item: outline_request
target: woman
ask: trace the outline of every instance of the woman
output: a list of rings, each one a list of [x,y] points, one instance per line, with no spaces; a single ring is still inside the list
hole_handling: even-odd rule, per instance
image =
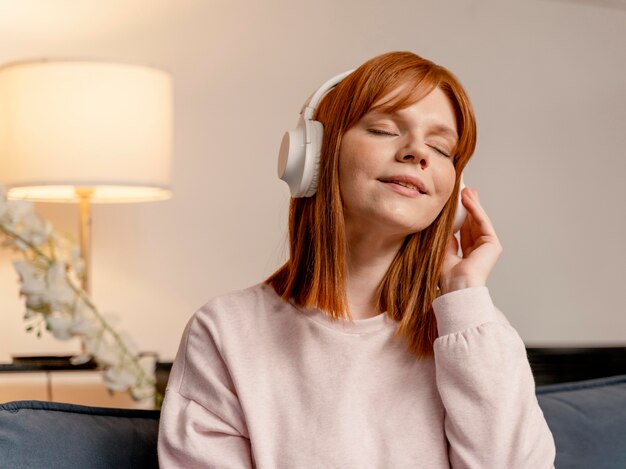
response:
[[[555,445],[534,394],[534,383],[522,340],[492,302],[485,282],[503,249],[475,189],[464,188],[461,199],[468,215],[460,231],[461,256],[452,230],[462,171],[474,151],[476,135],[474,115],[465,91],[449,71],[409,52],[396,52],[374,57],[346,77],[323,97],[314,115],[324,126],[318,177],[313,177],[313,196],[292,199],[290,213],[290,259],[264,283],[213,299],[194,314],[185,331],[170,377],[162,413],[159,440],[159,456],[162,467],[287,468],[553,468]]]

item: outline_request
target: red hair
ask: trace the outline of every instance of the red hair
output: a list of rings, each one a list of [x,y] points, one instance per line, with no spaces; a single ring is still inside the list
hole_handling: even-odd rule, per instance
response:
[[[446,94],[454,108],[459,139],[452,153],[456,176],[454,190],[444,208],[432,224],[420,232],[407,236],[379,285],[376,295],[378,308],[400,323],[396,334],[405,338],[410,351],[421,358],[433,356],[433,343],[437,336],[437,328],[431,302],[437,297],[439,279],[448,237],[451,232],[458,197],[460,176],[475,149],[476,139],[475,117],[468,96],[455,76],[445,68],[409,52],[391,52],[369,59],[324,96],[317,109],[315,118],[324,125],[324,136],[320,159],[320,174],[317,192],[313,197],[291,199],[289,221],[290,256],[287,262],[266,280],[284,300],[293,299],[303,307],[314,307],[326,312],[333,319],[350,319],[346,291],[346,247],[343,210],[339,186],[338,164],[342,136],[366,114],[382,98],[395,90],[401,91],[390,100],[375,107],[384,111],[391,112],[410,106],[438,87]]]

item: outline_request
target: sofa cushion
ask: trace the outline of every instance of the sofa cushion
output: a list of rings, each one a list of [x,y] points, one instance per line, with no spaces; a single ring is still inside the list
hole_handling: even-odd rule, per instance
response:
[[[18,401],[0,404],[0,467],[17,469],[24,468],[34,469],[79,468],[159,468],[156,454],[159,412],[151,410],[101,408],[51,402],[31,401]]]
[[[582,468],[605,469],[626,469],[626,374],[614,377],[595,379],[578,382],[539,386],[536,390],[537,397],[547,422],[554,436],[557,453],[555,466],[559,469]]]

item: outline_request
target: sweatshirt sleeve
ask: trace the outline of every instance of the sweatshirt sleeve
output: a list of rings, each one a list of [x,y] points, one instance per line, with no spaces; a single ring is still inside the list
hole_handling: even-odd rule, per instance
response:
[[[233,383],[216,341],[211,331],[210,321],[196,313],[186,327],[170,375],[160,417],[158,441],[158,455],[160,468],[197,468],[244,469],[253,467],[249,437],[242,409]]]
[[[437,387],[445,410],[445,430],[449,445],[449,459],[453,469],[525,468],[544,469],[554,468],[555,452],[554,440],[536,398],[534,381],[523,341],[501,312],[493,305],[487,287],[474,287],[447,293],[434,300],[433,309],[437,320],[438,336],[434,343]]]

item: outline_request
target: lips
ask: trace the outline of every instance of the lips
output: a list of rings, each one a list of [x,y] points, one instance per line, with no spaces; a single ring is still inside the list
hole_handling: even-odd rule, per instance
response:
[[[387,177],[381,178],[378,180],[385,183],[395,184],[394,183],[407,188],[411,190],[417,191],[422,194],[427,194],[426,186],[421,180],[415,177],[406,175],[395,175]]]

